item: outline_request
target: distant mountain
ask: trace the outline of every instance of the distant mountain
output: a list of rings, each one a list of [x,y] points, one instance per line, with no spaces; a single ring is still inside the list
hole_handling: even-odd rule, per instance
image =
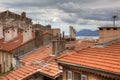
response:
[[[97,30],[93,31],[89,29],[85,29],[78,31],[76,34],[76,36],[99,36],[99,31]]]

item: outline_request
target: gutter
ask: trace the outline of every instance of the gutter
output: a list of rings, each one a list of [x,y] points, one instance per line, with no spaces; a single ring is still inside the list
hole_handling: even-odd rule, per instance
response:
[[[59,65],[60,63],[63,64],[74,66],[85,68],[94,70],[99,71],[105,72],[108,73],[115,75],[120,76],[120,73],[118,73],[110,71],[102,70],[104,69],[95,68],[87,66],[75,64],[67,62],[59,61],[58,60],[56,61]]]

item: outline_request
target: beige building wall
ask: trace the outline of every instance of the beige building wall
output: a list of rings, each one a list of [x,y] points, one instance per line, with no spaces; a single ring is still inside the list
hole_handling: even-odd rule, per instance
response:
[[[13,54],[9,53],[3,51],[0,51],[0,59],[1,69],[2,73],[5,72],[9,71],[12,63],[12,55]]]
[[[109,28],[106,27],[104,28],[99,28],[99,43],[103,43],[111,41],[116,39],[120,39],[120,28],[116,28],[112,27],[112,28],[107,27]]]
[[[53,36],[56,37],[56,36],[60,37],[60,29],[52,29],[53,33]]]
[[[0,22],[0,39],[4,38],[3,37],[3,27]]]
[[[15,28],[12,27],[4,31],[5,39],[5,41],[9,41],[17,37],[18,34],[17,29],[18,28],[13,27]]]
[[[13,38],[16,38],[18,35],[18,30],[19,29],[15,28],[13,30]]]
[[[7,30],[6,29],[4,33],[5,37],[5,41],[9,41],[13,39],[12,37],[13,35],[12,29],[11,28]]]
[[[26,28],[23,32],[23,43],[27,42],[28,41],[33,38],[32,33],[32,27],[30,26]]]
[[[109,79],[100,75],[98,75],[91,73],[83,72],[76,69],[77,70],[69,69],[63,67],[63,72],[62,76],[63,74],[62,80],[81,80],[81,76],[84,75],[86,76],[87,80],[107,80]],[[72,76],[71,78],[73,79],[68,79],[68,71],[71,71],[72,73],[71,77]]]
[[[76,32],[75,30],[71,25],[70,27],[70,38],[74,38],[75,40],[76,36]]]

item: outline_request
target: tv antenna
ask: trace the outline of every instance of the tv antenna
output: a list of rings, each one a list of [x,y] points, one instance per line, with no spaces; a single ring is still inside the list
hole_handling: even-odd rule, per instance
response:
[[[112,16],[113,20],[113,27],[117,26],[115,25],[115,21],[118,16],[114,15]]]

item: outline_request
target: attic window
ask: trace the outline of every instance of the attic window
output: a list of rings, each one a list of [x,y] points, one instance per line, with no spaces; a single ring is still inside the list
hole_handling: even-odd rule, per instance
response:
[[[117,28],[113,28],[113,30],[117,30]]]
[[[107,28],[107,30],[110,30],[110,28]]]
[[[99,30],[103,30],[103,28],[99,28]]]

